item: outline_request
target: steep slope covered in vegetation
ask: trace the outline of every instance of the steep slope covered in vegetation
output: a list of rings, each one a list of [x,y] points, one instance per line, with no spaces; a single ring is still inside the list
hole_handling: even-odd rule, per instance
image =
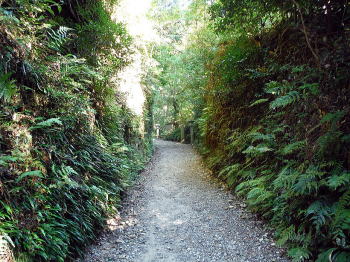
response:
[[[349,229],[350,225],[350,165],[349,70],[350,66],[349,39],[349,5],[347,1],[248,1],[220,0],[209,6],[207,1],[194,1],[188,15],[192,20],[188,26],[189,36],[181,52],[183,76],[194,80],[185,84],[179,83],[178,90],[187,90],[187,98],[193,102],[189,105],[179,102],[180,111],[191,110],[193,114],[187,114],[187,119],[196,121],[198,147],[205,157],[210,168],[238,194],[245,197],[251,209],[261,214],[276,230],[278,244],[288,246],[290,256],[296,261],[314,260],[323,261],[349,261],[350,251]],[[165,76],[163,82],[172,81]],[[205,19],[209,11],[211,19]],[[195,66],[188,67],[188,62]]]
[[[117,73],[129,63],[129,57],[132,52],[132,40],[122,24],[111,21],[110,13],[116,3],[90,0],[80,1],[23,0],[0,1],[0,201],[0,233],[14,248],[17,257],[26,261],[66,261],[82,253],[83,247],[93,240],[109,216],[115,213],[120,201],[120,194],[142,167],[151,152],[151,117],[151,107],[146,104],[145,118],[136,117],[126,106],[123,94],[118,91]],[[146,125],[146,134],[140,132],[140,125]]]
[[[264,31],[254,38],[243,35],[231,43],[222,46],[222,50],[212,65],[211,78],[208,82],[207,105],[205,114],[204,141],[211,167],[233,187],[238,194],[246,197],[251,208],[259,212],[276,227],[279,244],[288,244],[291,248],[288,254],[298,261],[317,257],[317,253],[326,252],[318,258],[327,261],[330,252],[334,252],[335,261],[347,261],[350,254],[342,252],[349,249],[349,227],[350,223],[349,190],[350,175],[349,170],[349,131],[349,91],[349,51],[348,25],[345,24],[347,12],[345,3],[327,2],[324,6],[312,5],[303,8],[297,5],[291,11],[279,10],[293,15],[282,14],[286,16],[268,31]],[[222,9],[227,8],[234,12],[236,7],[229,7],[223,3]]]

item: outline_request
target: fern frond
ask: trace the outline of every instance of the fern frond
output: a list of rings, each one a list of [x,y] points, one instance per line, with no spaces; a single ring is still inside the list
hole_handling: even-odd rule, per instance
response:
[[[270,142],[274,141],[275,137],[273,134],[265,134],[258,132],[251,132],[253,133],[249,133],[248,136],[250,136],[252,138],[252,142],[261,141],[265,141]]]
[[[345,247],[346,243],[348,243],[346,232],[350,232],[350,190],[348,189],[349,190],[345,191],[336,204],[335,209],[335,215],[331,225],[333,238],[338,239],[338,245]]]
[[[319,83],[306,83],[302,85],[297,88],[303,90],[303,93],[306,94],[312,93],[310,94],[315,95],[319,94],[320,90],[319,89]]]
[[[59,166],[53,165],[51,171],[59,178],[59,182],[50,186],[52,188],[62,188],[63,186],[67,186],[73,188],[79,188],[82,186],[79,184],[71,178],[74,175],[79,175],[72,167],[65,165],[61,164],[63,165]]]
[[[261,187],[262,184],[263,186],[266,182],[270,177],[271,176],[261,176],[261,177],[243,182],[238,185],[235,189],[235,192],[239,195],[244,195],[253,188],[257,187]]]
[[[282,169],[279,173],[277,177],[273,182],[273,185],[275,189],[290,189],[297,181],[301,174],[298,170],[295,169],[288,165]]]
[[[298,178],[297,183],[292,186],[292,188],[296,193],[301,195],[317,193],[319,188],[322,184],[323,182],[319,179],[326,173],[324,172],[319,170],[319,167],[312,165],[310,165],[306,171]]]
[[[305,71],[305,67],[307,66],[303,65],[299,65],[297,66],[293,66],[295,67],[291,68],[291,72],[294,73],[299,73]]]
[[[325,115],[323,117],[320,122],[322,123],[331,122],[336,122],[340,121],[345,115],[347,113],[343,110],[339,110],[341,111],[337,111],[333,113],[328,113]]]
[[[296,91],[290,91],[290,92],[283,96],[277,98],[273,101],[270,104],[270,108],[273,109],[274,109],[287,106],[293,103],[298,101],[301,97],[300,93]]]
[[[327,181],[327,185],[332,189],[335,190],[340,187],[342,186],[349,185],[350,183],[350,172],[348,172],[344,171],[342,174],[338,175],[333,175],[329,177]]]
[[[20,157],[16,157],[8,155],[0,155],[0,166],[6,166],[10,163],[8,162],[15,162],[22,159],[18,158]]]
[[[221,170],[218,175],[220,177],[224,177],[226,178],[230,176],[235,172],[236,172],[241,168],[241,164],[233,164],[235,165],[230,165]]]
[[[253,107],[253,106],[265,103],[269,101],[269,99],[263,98],[264,99],[259,99],[250,104],[249,107]]]
[[[49,119],[48,119],[44,121],[40,122],[29,128],[29,130],[34,130],[38,129],[47,128],[53,126],[54,124],[58,125],[62,125],[62,123],[59,118],[51,118]]]
[[[284,94],[293,89],[293,88],[288,82],[282,83],[274,81],[272,81],[266,84],[265,93],[276,95],[280,95]]]
[[[293,262],[302,262],[308,260],[311,256],[312,255],[310,251],[307,248],[303,247],[296,247],[288,250],[288,256],[291,257]]]
[[[312,224],[315,225],[317,231],[319,231],[322,226],[326,224],[327,219],[330,219],[333,213],[332,207],[328,205],[325,201],[320,200],[312,203],[308,208],[305,213],[307,216],[311,216]]]
[[[70,37],[70,33],[73,29],[67,27],[61,26],[56,30],[56,31],[52,29],[49,29],[48,33],[50,40],[48,44],[48,47],[56,51],[61,51],[62,48],[64,44],[68,41]]]
[[[289,241],[294,239],[296,235],[295,228],[295,226],[294,225],[290,225],[290,226],[281,231],[279,235],[279,238],[276,243],[280,246],[282,246],[286,244]]]
[[[345,251],[339,250],[336,248],[331,248],[319,254],[318,258],[317,258],[316,262],[346,262],[350,261],[350,253],[349,251]]]
[[[261,144],[260,144],[255,147],[256,146],[250,146],[242,152],[242,153],[250,155],[255,156],[263,154],[267,152],[269,152],[273,151],[273,149],[268,147],[268,146]]]
[[[9,103],[14,95],[16,95],[17,91],[17,87],[15,83],[15,80],[11,80],[10,78],[12,74],[11,73],[7,73],[0,76],[0,99],[2,99],[5,103]]]
[[[248,200],[251,205],[261,205],[261,204],[265,205],[270,203],[270,205],[272,205],[272,201],[268,201],[268,199],[270,199],[275,195],[270,191],[266,190],[266,188],[261,186],[260,187],[256,187],[252,189],[248,192],[247,197]]]
[[[295,152],[303,150],[305,146],[306,142],[304,139],[303,141],[299,141],[289,144],[288,144],[280,150],[280,153],[283,155],[287,155],[295,153]]]

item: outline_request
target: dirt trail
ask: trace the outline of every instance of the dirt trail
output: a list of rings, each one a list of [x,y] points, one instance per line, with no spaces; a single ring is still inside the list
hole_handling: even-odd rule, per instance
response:
[[[102,237],[97,245],[90,248],[84,261],[119,261],[148,262],[152,261],[187,262],[197,261],[220,262],[226,261],[253,262],[290,261],[282,255],[283,251],[277,248],[271,238],[270,232],[264,229],[261,221],[244,209],[244,204],[236,199],[209,176],[209,172],[204,168],[200,158],[189,145],[162,141],[156,141],[157,152],[154,160],[149,166],[133,189],[129,191],[123,208],[121,212],[121,217],[113,227],[113,231]]]

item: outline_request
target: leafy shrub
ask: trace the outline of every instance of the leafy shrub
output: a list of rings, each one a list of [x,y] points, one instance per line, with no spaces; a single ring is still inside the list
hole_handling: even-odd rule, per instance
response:
[[[181,140],[181,128],[175,128],[174,130],[164,135],[164,137],[166,140],[180,142]]]

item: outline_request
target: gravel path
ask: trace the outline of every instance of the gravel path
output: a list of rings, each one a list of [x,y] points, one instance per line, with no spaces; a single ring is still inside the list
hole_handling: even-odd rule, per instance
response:
[[[256,262],[289,261],[283,254],[283,250],[277,248],[271,238],[271,232],[263,228],[262,222],[244,208],[244,204],[235,198],[219,183],[212,178],[209,171],[204,168],[200,158],[189,145],[162,141],[156,141],[157,150],[153,161],[142,174],[138,182],[128,193],[121,211],[121,216],[109,222],[110,232],[105,234],[99,241],[97,245],[91,247],[83,261],[105,262],[110,261],[148,262],[153,261],[182,262],[202,261],[217,262],[231,261],[236,262]]]

